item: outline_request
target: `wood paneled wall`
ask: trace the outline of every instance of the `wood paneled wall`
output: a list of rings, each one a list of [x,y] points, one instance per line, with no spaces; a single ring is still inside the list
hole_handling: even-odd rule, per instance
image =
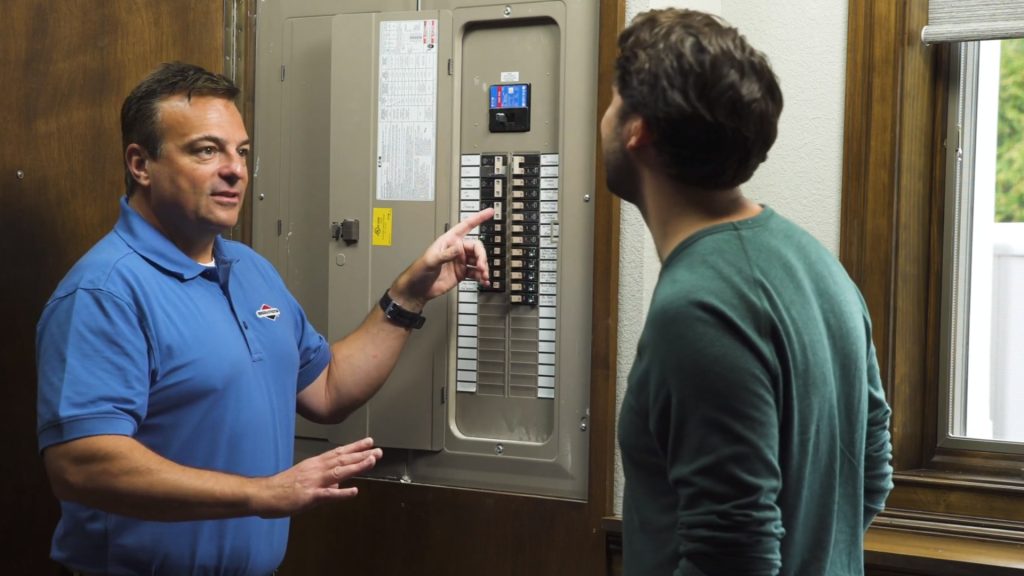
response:
[[[210,0],[74,0],[3,0],[0,4],[0,258],[3,267],[0,297],[7,325],[0,352],[4,398],[0,405],[0,434],[5,451],[0,459],[2,544],[5,574],[56,574],[59,568],[48,558],[49,542],[60,511],[51,493],[36,447],[36,374],[34,358],[35,326],[46,300],[71,265],[114,224],[118,213],[118,199],[124,192],[119,113],[122,99],[143,76],[161,62],[180,59],[222,72],[224,59],[224,3]]]

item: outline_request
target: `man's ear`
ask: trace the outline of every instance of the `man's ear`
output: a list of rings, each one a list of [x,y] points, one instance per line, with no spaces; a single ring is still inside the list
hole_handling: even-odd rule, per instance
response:
[[[623,132],[625,139],[625,148],[631,152],[635,152],[651,143],[652,137],[648,124],[642,117],[635,115],[626,120]]]
[[[125,160],[127,168],[138,185],[145,187],[150,186],[150,173],[148,167],[149,156],[145,149],[140,145],[136,143],[131,143],[125,150]]]

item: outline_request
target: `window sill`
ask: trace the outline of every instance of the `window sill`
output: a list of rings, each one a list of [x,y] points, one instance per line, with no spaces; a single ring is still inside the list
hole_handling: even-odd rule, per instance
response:
[[[869,575],[874,570],[897,571],[909,575],[916,574],[932,576],[961,576],[966,573],[975,576],[1024,576],[1024,544],[989,541],[965,537],[944,536],[911,532],[904,530],[873,527],[865,535],[865,562]],[[602,521],[609,553],[621,553],[621,537],[622,525],[620,516],[607,516]]]
[[[937,576],[970,574],[974,576],[1024,576],[1024,544],[988,541],[969,538],[924,534],[884,528],[871,527],[865,536],[865,564],[870,568],[883,568]]]

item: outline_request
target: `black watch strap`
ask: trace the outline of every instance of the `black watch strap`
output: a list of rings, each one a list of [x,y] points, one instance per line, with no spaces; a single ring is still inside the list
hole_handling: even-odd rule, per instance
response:
[[[422,314],[409,311],[403,308],[391,298],[387,290],[386,290],[378,302],[386,318],[391,322],[401,327],[408,329],[419,329],[425,324],[425,318]]]

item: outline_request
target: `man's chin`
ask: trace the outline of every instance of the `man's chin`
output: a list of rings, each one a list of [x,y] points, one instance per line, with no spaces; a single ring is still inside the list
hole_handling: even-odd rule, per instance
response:
[[[232,214],[216,214],[217,217],[210,220],[209,222],[210,228],[214,229],[218,234],[222,234],[232,229],[237,226],[239,219],[239,215],[237,211]]]
[[[611,181],[607,181],[606,186],[611,193],[622,200],[636,205],[636,193],[633,186],[619,185]]]

